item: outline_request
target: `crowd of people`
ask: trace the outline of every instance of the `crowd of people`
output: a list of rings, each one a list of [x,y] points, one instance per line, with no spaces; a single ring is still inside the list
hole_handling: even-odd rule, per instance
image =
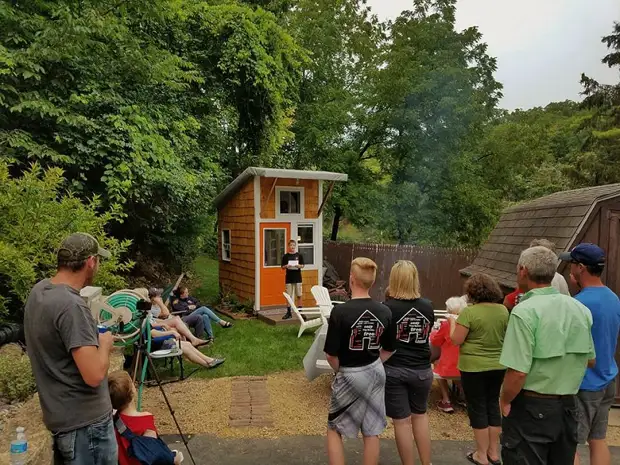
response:
[[[366,257],[353,260],[350,275],[351,300],[335,307],[330,314],[324,350],[335,374],[328,414],[327,448],[330,465],[344,465],[343,437],[357,437],[361,431],[364,442],[364,465],[379,464],[379,436],[387,426],[386,416],[393,419],[396,444],[403,465],[413,465],[416,448],[422,465],[431,464],[431,437],[427,412],[429,395],[435,375],[440,379],[442,411],[451,410],[447,380],[460,380],[476,448],[465,457],[470,463],[482,465],[578,464],[577,443],[589,443],[591,465],[610,465],[610,453],[605,441],[609,409],[613,402],[618,368],[614,357],[620,328],[620,300],[601,280],[605,265],[605,251],[593,244],[581,244],[558,258],[569,263],[571,283],[580,291],[572,298],[556,272],[558,260],[551,243],[538,242],[522,252],[516,269],[517,293],[507,302],[497,282],[485,274],[472,275],[465,284],[465,296],[447,300],[448,318],[434,334],[435,314],[432,303],[423,297],[415,263],[400,260],[392,268],[385,302],[372,301],[369,292],[376,278],[376,264]],[[108,375],[113,336],[108,332],[99,332],[93,316],[80,295],[80,289],[92,284],[101,259],[110,256],[90,234],[76,233],[65,239],[59,248],[57,274],[34,285],[26,303],[24,323],[27,344],[46,427],[52,432],[55,464],[134,464],[127,455],[126,428],[134,429],[140,437],[158,440],[153,415],[135,410],[135,387],[126,371]],[[223,361],[204,356],[197,348],[212,340],[211,323],[231,327],[181,288],[172,299],[173,316],[156,289],[142,290],[151,303],[152,337],[179,341],[187,358],[210,369]],[[113,408],[119,415],[113,420]]]
[[[474,465],[554,465],[580,464],[577,443],[589,444],[591,465],[610,465],[610,453],[605,440],[609,411],[614,400],[618,371],[615,356],[620,328],[620,300],[601,280],[605,265],[605,252],[595,244],[581,244],[558,258],[570,263],[570,278],[578,293],[571,298],[565,279],[557,273],[558,257],[549,241],[537,240],[521,253],[516,272],[517,290],[505,297],[498,283],[490,276],[483,274],[472,275],[465,284],[465,296],[451,298],[446,303],[448,318],[432,333],[435,317],[432,303],[422,297],[416,267],[411,261],[399,261],[392,267],[386,299],[383,303],[373,301],[368,294],[376,278],[376,264],[365,257],[352,261],[350,277],[351,300],[334,308],[331,314],[324,348],[328,362],[335,372],[328,415],[328,452],[330,465],[344,465],[343,437],[356,437],[361,430],[364,443],[364,465],[376,465],[379,461],[379,436],[386,427],[385,416],[393,419],[396,444],[403,465],[414,465],[414,441],[422,465],[431,464],[431,442],[427,412],[428,398],[434,376],[431,367],[433,348],[442,348],[435,369],[443,396],[438,406],[443,412],[453,412],[447,380],[458,380],[456,393],[462,389],[476,448],[464,457]]]

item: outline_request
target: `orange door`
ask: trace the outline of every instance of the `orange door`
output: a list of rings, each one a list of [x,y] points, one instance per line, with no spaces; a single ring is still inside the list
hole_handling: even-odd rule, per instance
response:
[[[285,305],[285,299],[283,295],[285,288],[285,271],[281,267],[282,256],[286,253],[287,247],[287,243],[290,237],[291,228],[290,223],[261,223],[260,228],[261,262],[260,287],[260,306],[268,306]]]

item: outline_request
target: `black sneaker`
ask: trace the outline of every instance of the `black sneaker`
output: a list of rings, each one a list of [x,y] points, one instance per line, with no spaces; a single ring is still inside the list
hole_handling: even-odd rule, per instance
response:
[[[287,312],[282,318],[284,320],[290,319],[292,318],[292,314],[291,312]]]

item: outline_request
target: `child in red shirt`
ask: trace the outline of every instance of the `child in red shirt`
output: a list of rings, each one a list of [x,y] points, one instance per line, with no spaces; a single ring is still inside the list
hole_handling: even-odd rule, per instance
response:
[[[430,337],[430,342],[432,346],[441,347],[441,355],[438,361],[434,365],[434,373],[439,377],[438,381],[443,399],[439,401],[437,405],[440,410],[446,413],[453,413],[454,409],[450,400],[448,381],[451,378],[455,384],[459,383],[460,373],[458,369],[459,347],[452,343],[450,337],[450,327],[448,319],[441,322],[440,328],[432,333]],[[448,312],[448,318],[456,318],[461,311],[467,306],[467,300],[463,297],[452,297],[446,301],[446,308]]]
[[[127,428],[133,432],[136,436],[142,436],[157,437],[157,431],[154,420],[154,416],[148,412],[138,412],[135,405],[136,390],[130,375],[124,371],[117,371],[110,374],[108,378],[109,391],[113,408],[119,413],[121,419]],[[130,443],[115,430],[116,438],[118,446],[118,461],[120,465],[140,465],[139,461],[129,456],[127,451]],[[176,452],[174,463],[177,465],[182,461],[182,455]]]

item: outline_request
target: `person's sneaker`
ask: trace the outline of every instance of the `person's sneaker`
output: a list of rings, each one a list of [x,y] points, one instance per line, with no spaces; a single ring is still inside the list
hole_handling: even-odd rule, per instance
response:
[[[445,413],[454,413],[454,409],[451,403],[449,402],[440,401],[436,403],[439,410]]]
[[[290,319],[292,318],[292,314],[291,312],[287,312],[282,318],[284,320]]]

